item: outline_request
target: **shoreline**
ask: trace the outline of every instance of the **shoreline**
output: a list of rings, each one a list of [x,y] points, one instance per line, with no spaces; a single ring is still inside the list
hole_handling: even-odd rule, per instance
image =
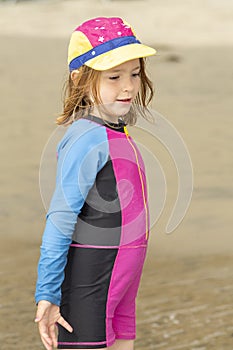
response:
[[[133,25],[137,33],[140,33],[140,39],[149,45],[166,45],[174,47],[182,47],[213,46],[217,44],[220,46],[233,46],[233,37],[228,33],[233,31],[233,3],[213,0],[206,1],[198,0],[190,0],[185,3],[179,0],[174,1],[170,0],[165,3],[161,0],[156,2],[156,10],[152,12],[153,0],[146,0],[146,6],[144,1],[124,1],[124,6],[122,6],[122,1],[114,1],[98,0],[101,10],[92,5],[97,3],[93,0],[81,1],[70,0],[66,1],[55,0],[45,1],[11,3],[0,2],[0,15],[1,35],[38,37],[63,38],[68,39],[71,33],[77,25],[88,18],[99,16],[120,16],[124,18]],[[146,29],[141,20],[141,12],[145,17],[150,19],[147,24]],[[192,16],[188,15],[192,12]]]

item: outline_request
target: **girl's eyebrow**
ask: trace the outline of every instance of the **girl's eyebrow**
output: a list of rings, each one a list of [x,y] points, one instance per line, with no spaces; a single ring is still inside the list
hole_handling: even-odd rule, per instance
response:
[[[123,70],[121,69],[115,69],[113,70],[112,70],[108,73],[115,73],[120,72]],[[134,68],[131,70],[133,71],[140,68],[140,66],[138,66]]]

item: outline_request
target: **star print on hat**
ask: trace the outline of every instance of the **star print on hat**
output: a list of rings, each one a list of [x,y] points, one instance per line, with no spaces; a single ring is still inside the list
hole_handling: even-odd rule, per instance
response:
[[[110,17],[99,17],[87,21],[77,27],[71,36],[68,51],[68,63],[70,71],[77,69],[84,64],[96,70],[107,70],[132,59],[154,55],[157,51],[152,48],[142,44],[136,37],[134,32],[131,26],[120,18]]]

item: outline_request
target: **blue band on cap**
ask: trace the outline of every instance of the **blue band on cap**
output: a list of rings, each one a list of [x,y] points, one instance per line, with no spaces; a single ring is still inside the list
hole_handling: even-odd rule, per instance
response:
[[[125,36],[123,37],[117,38],[110,40],[105,43],[99,45],[99,46],[95,47],[87,52],[75,58],[70,62],[69,66],[69,70],[71,71],[76,69],[80,67],[84,64],[89,60],[102,54],[122,46],[129,45],[127,44],[142,43],[138,40],[137,40],[135,36]]]

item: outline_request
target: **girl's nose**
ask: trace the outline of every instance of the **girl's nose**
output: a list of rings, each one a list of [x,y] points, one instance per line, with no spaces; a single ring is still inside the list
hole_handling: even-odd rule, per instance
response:
[[[133,91],[134,86],[131,80],[132,79],[125,79],[123,83],[123,91]]]

